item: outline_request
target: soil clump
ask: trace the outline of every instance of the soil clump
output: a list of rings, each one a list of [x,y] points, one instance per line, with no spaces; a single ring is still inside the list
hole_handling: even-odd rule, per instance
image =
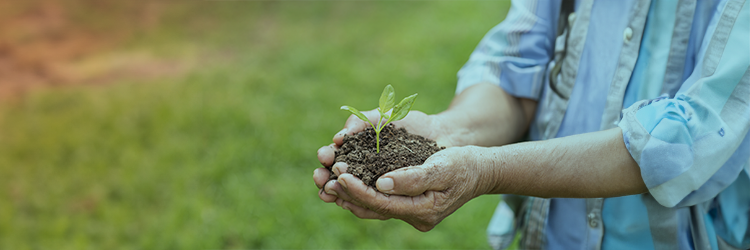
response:
[[[345,135],[342,146],[335,153],[335,162],[344,162],[348,164],[347,172],[359,178],[367,185],[377,189],[375,183],[379,177],[388,172],[405,167],[419,165],[423,164],[426,159],[435,153],[446,147],[438,147],[436,142],[418,135],[409,133],[403,128],[396,129],[392,124],[388,124],[380,133],[380,152],[376,154],[376,134],[373,128],[369,127],[360,133],[353,135]],[[336,175],[332,173],[330,179],[337,179]]]

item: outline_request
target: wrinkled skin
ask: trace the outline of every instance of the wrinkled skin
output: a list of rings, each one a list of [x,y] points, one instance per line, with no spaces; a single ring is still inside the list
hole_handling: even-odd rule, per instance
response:
[[[354,116],[350,116],[343,130],[334,136],[333,143],[318,150],[318,158],[323,166],[333,166],[333,171],[339,176],[337,180],[327,181],[331,173],[325,168],[319,168],[314,171],[314,179],[316,186],[320,188],[319,197],[326,202],[335,204],[351,212],[359,218],[384,220],[392,218],[403,220],[421,231],[429,231],[445,218],[471,199],[481,194],[476,189],[478,185],[477,164],[473,163],[471,155],[473,147],[453,147],[443,150],[428,158],[423,165],[404,168],[386,174],[377,181],[378,188],[382,193],[364,184],[361,180],[346,172],[347,164],[342,162],[334,163],[334,152],[343,142],[344,134],[354,134],[364,130],[366,123]],[[451,142],[440,132],[441,124],[438,118],[413,110],[405,119],[394,123],[398,127],[404,127],[410,132],[435,140],[442,146],[451,146]],[[371,120],[377,120],[378,114],[375,110],[363,113]]]
[[[342,143],[345,134],[354,134],[364,130],[366,123],[351,115],[342,130],[333,137],[334,144],[318,149],[318,157],[322,165],[329,166],[339,175],[338,180],[326,182],[331,174],[326,168],[316,168],[313,178],[323,201],[337,204],[361,218],[383,220],[393,218],[401,219],[422,231],[428,231],[470,199],[483,194],[513,194],[540,197],[590,198],[617,197],[648,192],[638,165],[631,156],[623,140],[622,130],[618,127],[606,130],[541,141],[514,143],[521,139],[530,126],[536,107],[536,101],[511,96],[495,85],[488,83],[480,83],[468,88],[454,98],[449,108],[441,113],[429,116],[419,111],[412,111],[405,119],[393,123],[398,127],[403,127],[408,131],[434,140],[441,146],[450,147],[429,157],[423,165],[404,168],[383,175],[376,183],[378,191],[363,184],[358,178],[346,173],[347,165],[343,163],[334,163],[334,152]],[[380,115],[375,111],[364,112],[372,122]]]

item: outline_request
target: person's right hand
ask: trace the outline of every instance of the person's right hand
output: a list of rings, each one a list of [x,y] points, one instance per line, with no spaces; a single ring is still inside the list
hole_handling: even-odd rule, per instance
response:
[[[442,129],[442,125],[440,119],[433,115],[428,115],[419,111],[411,111],[404,119],[393,122],[394,126],[405,128],[408,132],[419,135],[429,139],[435,140],[439,146],[452,146],[451,142]],[[320,148],[317,153],[319,160],[323,166],[332,168],[336,175],[346,172],[347,164],[342,162],[335,163],[335,152],[343,143],[344,135],[353,135],[362,131],[370,125],[354,115],[350,115],[345,124],[343,129],[334,135],[332,144]],[[313,178],[316,185],[319,189],[319,195],[320,199],[328,203],[335,202],[340,206],[346,201],[359,205],[349,197],[347,197],[336,180],[328,181],[331,173],[327,168],[319,168],[314,170],[314,174]],[[380,116],[377,110],[361,112],[375,125]]]

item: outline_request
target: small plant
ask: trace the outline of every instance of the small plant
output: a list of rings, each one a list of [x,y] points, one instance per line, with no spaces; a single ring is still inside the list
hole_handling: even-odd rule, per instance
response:
[[[395,90],[391,85],[387,85],[384,89],[379,101],[379,107],[376,109],[380,112],[380,117],[377,122],[378,126],[376,126],[363,114],[355,108],[348,106],[342,106],[341,109],[346,110],[350,112],[359,118],[368,123],[372,126],[376,133],[376,153],[379,153],[379,133],[388,123],[400,120],[406,117],[412,107],[417,95],[416,93],[405,98],[396,105],[394,107],[395,101]],[[389,116],[387,112],[393,108],[393,110]]]

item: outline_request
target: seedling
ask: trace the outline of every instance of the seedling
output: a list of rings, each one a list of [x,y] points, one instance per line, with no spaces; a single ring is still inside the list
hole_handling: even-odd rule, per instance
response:
[[[400,120],[406,117],[412,107],[417,95],[416,93],[405,98],[396,105],[394,107],[395,101],[395,90],[391,85],[387,85],[384,89],[379,101],[379,107],[376,109],[381,113],[376,126],[362,113],[353,107],[347,106],[342,106],[341,109],[346,110],[350,112],[359,118],[368,123],[372,126],[376,133],[376,153],[379,153],[379,134],[384,127],[391,122]],[[391,110],[392,108],[393,110],[390,114],[386,113]]]

